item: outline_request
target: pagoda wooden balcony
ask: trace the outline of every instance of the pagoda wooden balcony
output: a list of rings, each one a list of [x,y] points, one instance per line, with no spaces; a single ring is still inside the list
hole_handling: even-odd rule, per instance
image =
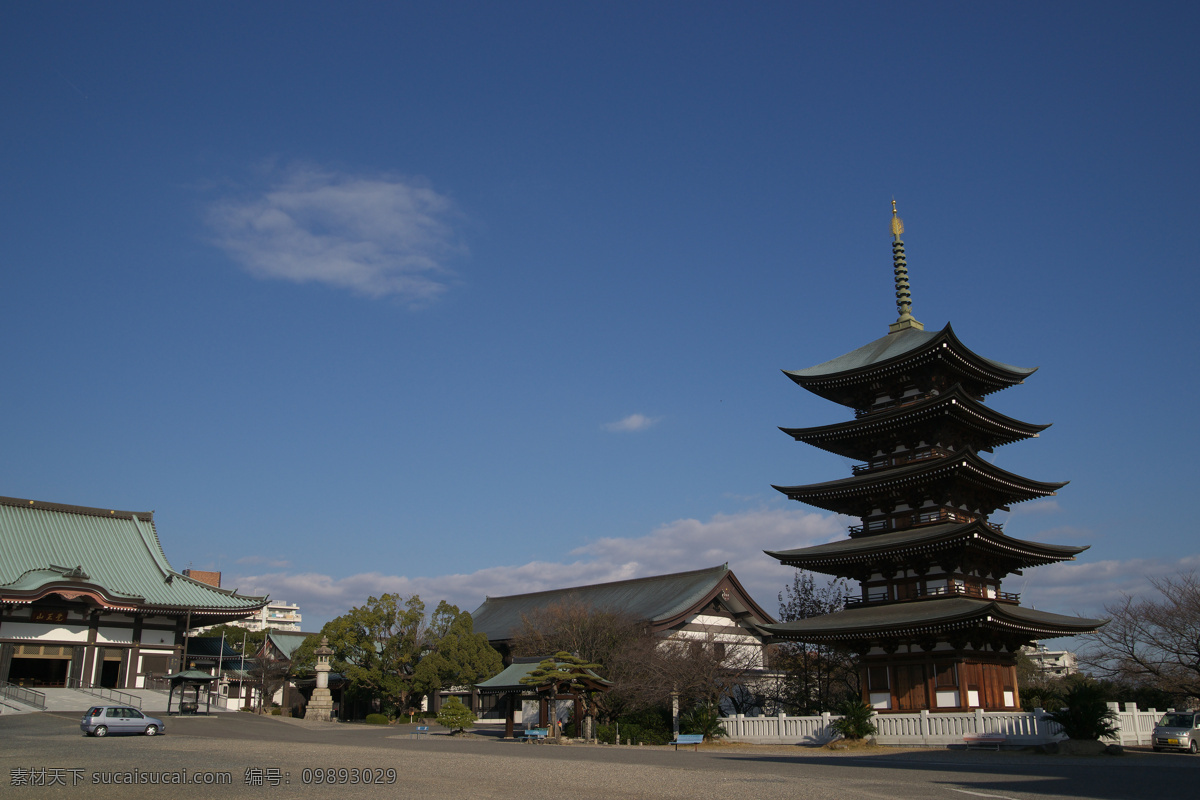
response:
[[[881,411],[904,407],[939,395],[941,393],[936,390],[933,390],[928,393],[906,396],[897,400],[892,400],[874,404],[867,409],[855,409],[855,417],[859,419]]]
[[[955,456],[954,452],[938,447],[929,447],[910,453],[912,454],[881,459],[865,464],[852,465],[852,474],[858,475],[881,469],[889,468],[934,458],[942,458]]]
[[[1019,604],[1021,594],[994,590],[990,590],[986,587],[956,583],[948,586],[930,587],[907,587],[904,596],[893,600],[888,589],[877,589],[868,591],[865,596],[849,597],[846,601],[846,607],[879,604],[891,602],[904,602],[941,596],[961,596]]]
[[[938,509],[934,511],[922,512],[910,515],[870,521],[860,525],[850,526],[847,529],[851,537],[895,531],[907,530],[912,528],[945,523],[967,523],[979,521],[998,533],[1003,533],[1003,526],[986,520],[980,520],[975,516],[964,512],[945,509]]]

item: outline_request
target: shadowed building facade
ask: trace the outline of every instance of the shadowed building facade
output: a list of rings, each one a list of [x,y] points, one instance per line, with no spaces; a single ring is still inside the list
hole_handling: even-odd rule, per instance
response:
[[[1027,568],[1067,560],[1085,549],[1009,538],[989,516],[1016,503],[1052,496],[1066,483],[1036,480],[1005,471],[980,454],[1037,435],[1048,426],[1011,419],[984,404],[985,396],[1019,384],[1035,371],[984,358],[963,345],[950,326],[932,333],[913,317],[901,222],[892,206],[893,256],[898,316],[887,335],[826,363],[785,374],[802,388],[854,411],[852,421],[814,427],[781,429],[798,441],[857,462],[849,477],[817,484],[774,487],[791,499],[861,520],[846,540],[806,548],[767,553],[787,566],[859,581],[862,591],[841,612],[762,628],[779,639],[846,646],[860,654],[863,699],[879,711],[1018,709],[1016,653],[1035,640],[1092,632],[1103,622],[1023,608],[1017,595],[1002,589],[1002,580]]]

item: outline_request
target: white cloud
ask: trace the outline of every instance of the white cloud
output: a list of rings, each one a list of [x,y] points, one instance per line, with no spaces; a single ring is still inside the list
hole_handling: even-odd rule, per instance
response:
[[[607,423],[603,426],[605,430],[613,432],[630,432],[648,429],[658,422],[660,418],[652,418],[641,414],[635,413],[615,422]]]
[[[1103,617],[1105,605],[1119,600],[1123,595],[1152,596],[1156,591],[1150,583],[1150,578],[1174,575],[1180,572],[1200,571],[1200,554],[1193,554],[1174,559],[1134,559],[1126,561],[1109,560],[1090,562],[1065,562],[1027,570],[1025,578],[1011,576],[1005,581],[1004,589],[1022,593],[1021,604],[1058,613]]]
[[[471,612],[488,596],[500,596],[684,571],[728,563],[749,592],[769,614],[777,609],[776,595],[791,578],[791,572],[761,550],[782,550],[830,541],[845,536],[844,519],[795,509],[719,514],[707,522],[691,519],[676,520],[638,538],[605,538],[570,551],[570,561],[491,566],[468,574],[416,577],[370,572],[339,578],[321,573],[276,571],[230,577],[225,583],[239,586],[242,593],[270,594],[273,599],[300,604],[305,630],[319,630],[320,624],[381,593],[419,594],[431,607],[443,598]]]
[[[777,612],[777,594],[791,580],[792,572],[761,551],[803,547],[845,538],[847,519],[791,508],[719,514],[708,520],[682,519],[664,524],[642,537],[607,537],[577,547],[563,560],[492,566],[474,572],[415,577],[369,572],[338,578],[318,572],[292,572],[281,569],[251,575],[229,576],[224,585],[239,586],[243,593],[269,593],[274,599],[299,603],[308,631],[381,593],[419,594],[431,608],[443,598],[471,612],[488,596],[501,596],[691,570],[728,563],[750,594],[769,614]],[[1120,599],[1122,594],[1153,595],[1149,578],[1200,569],[1200,553],[1173,559],[1147,559],[1068,562],[1029,569],[1024,576],[1011,576],[1004,581],[1004,590],[1021,593],[1023,606],[1069,615],[1104,617],[1104,605]],[[1077,646],[1072,639],[1065,646]]]
[[[216,234],[215,243],[253,275],[302,283],[319,282],[371,297],[392,296],[413,304],[429,301],[445,291],[454,278],[444,262],[464,250],[455,240],[449,221],[455,211],[450,200],[419,182],[392,176],[359,176],[303,165],[269,173],[270,186],[253,197],[227,198],[211,206],[207,222]]]

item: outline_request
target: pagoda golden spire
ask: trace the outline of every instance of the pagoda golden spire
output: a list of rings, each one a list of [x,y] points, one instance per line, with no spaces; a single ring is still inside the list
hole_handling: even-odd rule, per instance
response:
[[[911,315],[911,295],[903,241],[900,237],[904,231],[903,221],[898,215],[895,199],[892,199],[891,232],[893,236],[893,254],[896,300],[899,318],[889,326],[889,333],[896,333],[909,328],[923,330],[924,326]]]

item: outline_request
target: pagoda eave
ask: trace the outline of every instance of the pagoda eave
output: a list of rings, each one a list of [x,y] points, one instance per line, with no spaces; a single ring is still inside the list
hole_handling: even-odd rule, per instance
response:
[[[794,439],[847,458],[867,461],[873,454],[872,447],[882,434],[932,430],[950,425],[981,438],[989,449],[1037,436],[1051,425],[1023,422],[999,413],[970,396],[958,384],[949,390],[905,405],[866,415],[852,421],[802,428],[779,428]]]
[[[865,642],[952,635],[956,632],[980,629],[1037,639],[1079,635],[1092,632],[1105,624],[1105,620],[1072,617],[1038,611],[1000,602],[965,598],[934,598],[897,603],[883,606],[855,608],[793,622],[759,626],[778,640],[814,643],[861,641]]]
[[[910,489],[920,489],[930,493],[946,493],[948,486],[970,484],[977,490],[992,495],[993,508],[1050,496],[1069,482],[1043,482],[1031,480],[1000,469],[978,457],[974,452],[967,451],[959,455],[936,458],[817,484],[772,487],[790,498],[837,513],[861,516],[861,508],[872,505]]]
[[[856,398],[865,386],[897,376],[926,370],[940,360],[943,373],[948,371],[958,376],[956,382],[972,385],[981,396],[1019,384],[1038,368],[1022,368],[987,359],[974,353],[961,342],[948,323],[941,331],[933,333],[912,329],[890,334],[831,361],[807,369],[783,372],[802,388],[842,405],[857,406]]]
[[[1009,562],[1009,571],[1072,560],[1090,546],[1067,546],[1047,544],[1008,537],[989,524],[977,522],[962,524],[940,524],[843,540],[794,550],[764,552],[784,565],[819,573],[850,577],[882,558],[897,560],[916,559],[937,560],[937,556],[952,552],[974,552]]]

